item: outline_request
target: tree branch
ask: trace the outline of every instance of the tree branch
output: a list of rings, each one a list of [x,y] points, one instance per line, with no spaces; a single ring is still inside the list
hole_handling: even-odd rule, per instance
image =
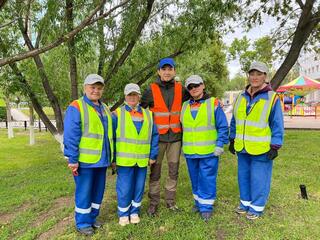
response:
[[[0,10],[3,8],[7,1],[8,0],[0,0]]]
[[[118,71],[119,67],[123,64],[130,54],[137,41],[140,36],[143,29],[145,25],[148,20],[151,13],[154,0],[148,0],[146,9],[146,13],[143,16],[137,27],[136,31],[134,31],[132,38],[127,47],[116,63],[114,64],[113,68],[109,71],[108,72],[106,77],[105,80],[106,83],[111,79],[112,75],[116,74]]]
[[[303,2],[300,0],[296,0],[296,1],[300,7],[301,9],[302,11],[304,7],[304,6]]]
[[[97,12],[104,6],[106,0],[102,0],[100,4],[92,11],[90,15],[83,20],[79,25],[70,32],[60,37],[55,41],[43,47],[38,49],[34,49],[26,52],[11,56],[6,58],[0,59],[0,67],[5,65],[11,63],[35,56],[50,50],[62,44],[63,43],[68,41],[82,30],[87,26],[95,22],[100,19],[101,18],[99,18],[92,20],[92,19]],[[107,16],[109,15],[118,8],[122,6],[124,4],[122,3],[112,8],[107,12],[103,16]],[[127,0],[126,3],[129,1],[131,0]]]

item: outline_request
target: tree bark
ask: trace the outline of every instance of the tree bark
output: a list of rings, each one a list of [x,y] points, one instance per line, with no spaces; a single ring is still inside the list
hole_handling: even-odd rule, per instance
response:
[[[74,100],[78,99],[78,89],[77,70],[76,51],[75,40],[75,36],[74,36],[69,39],[67,46],[68,44],[69,64],[70,77],[71,87],[71,99]],[[67,31],[70,32],[73,30],[73,18],[74,20],[73,13],[73,8],[74,4],[73,0],[66,0],[66,15],[67,27]]]
[[[56,97],[50,84],[42,61],[39,55],[34,55],[33,59],[37,67],[42,83],[43,87],[45,91],[51,106],[54,112],[56,122],[56,126],[58,133],[62,134],[63,132],[63,118],[59,102],[57,97]],[[24,27],[22,19],[21,18],[17,21],[19,22],[19,27],[24,39],[27,46],[29,50],[34,50],[34,47]]]
[[[0,11],[2,9],[7,1],[8,0],[0,0]]]
[[[293,38],[290,48],[287,55],[285,59],[275,74],[271,81],[272,88],[275,90],[280,86],[283,80],[286,76],[297,60],[299,56],[301,50],[303,46],[307,40],[310,36],[312,32],[320,21],[319,15],[319,11],[312,15],[312,11],[314,0],[307,0],[304,6],[303,6],[301,15],[295,32]]]
[[[8,134],[8,138],[10,139],[14,137],[14,135],[12,123],[11,108],[10,104],[9,97],[5,96],[6,111],[7,115]]]
[[[99,52],[98,69],[97,74],[100,75],[102,75],[103,71],[103,67],[105,62],[106,56],[106,52],[104,36],[104,25],[102,21],[100,21],[96,24],[98,24],[98,30],[99,48]],[[103,10],[100,10],[99,16],[101,16],[103,14]]]
[[[34,145],[35,143],[34,125],[34,114],[33,107],[31,103],[29,103],[29,131],[30,135],[29,142],[30,145]]]

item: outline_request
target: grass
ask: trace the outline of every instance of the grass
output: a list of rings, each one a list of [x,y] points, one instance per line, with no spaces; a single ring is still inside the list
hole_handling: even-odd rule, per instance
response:
[[[55,119],[53,109],[50,107],[43,107],[43,110],[46,114],[50,120],[54,120]],[[29,109],[20,109],[21,112],[28,116],[30,116],[30,114]],[[34,112],[35,115],[38,120],[38,114],[37,116],[36,112]]]
[[[177,203],[181,210],[178,214],[171,213],[164,206],[164,202],[161,203],[158,217],[150,218],[145,215],[148,201],[146,194],[143,201],[142,216],[142,221],[138,226],[130,225],[124,228],[117,225],[115,183],[115,176],[108,175],[107,188],[100,217],[106,224],[103,229],[99,230],[92,239],[185,239],[318,239],[320,235],[320,197],[319,178],[320,166],[318,157],[320,137],[320,131],[287,131],[285,137],[285,144],[274,164],[272,186],[270,198],[263,217],[255,222],[250,222],[245,219],[234,214],[233,209],[238,205],[237,170],[237,162],[235,157],[228,153],[223,156],[220,162],[217,188],[218,190],[213,219],[206,225],[198,216],[190,212],[193,203],[190,184],[185,163],[181,158]],[[15,132],[15,139],[7,140],[4,129],[0,131],[0,239],[28,239],[41,238],[43,233],[51,239],[83,239],[75,231],[72,218],[74,209],[72,197],[74,189],[73,179],[59,150],[59,146],[48,133],[36,133],[36,145],[29,147],[27,132],[21,131]],[[299,186],[303,182],[307,187],[309,200],[301,200]],[[167,175],[165,168],[162,175]],[[6,223],[3,218],[7,219]]]

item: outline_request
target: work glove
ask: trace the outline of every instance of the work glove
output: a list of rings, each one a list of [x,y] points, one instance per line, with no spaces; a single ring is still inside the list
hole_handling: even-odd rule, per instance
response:
[[[219,156],[223,154],[222,153],[224,152],[224,149],[220,147],[215,147],[214,154],[215,156]]]
[[[278,150],[271,148],[267,153],[267,158],[271,160],[275,159],[278,155]]]
[[[231,152],[234,156],[236,152],[234,146],[234,140],[230,140],[229,148],[230,154]]]

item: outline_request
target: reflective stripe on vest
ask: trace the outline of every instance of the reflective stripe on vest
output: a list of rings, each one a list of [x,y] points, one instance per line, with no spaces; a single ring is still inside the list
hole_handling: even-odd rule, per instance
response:
[[[154,121],[158,129],[159,134],[163,134],[167,133],[170,128],[174,133],[182,132],[181,131],[180,117],[180,113],[182,102],[182,84],[175,82],[174,85],[174,97],[170,112],[163,98],[159,85],[155,83],[151,83],[151,89],[153,96],[154,103],[154,107],[149,109],[153,112]]]
[[[270,150],[271,134],[271,130],[268,121],[272,106],[276,95],[273,91],[268,91],[268,99],[259,99],[251,108],[249,113],[246,112],[247,104],[246,98],[243,95],[244,92],[240,93],[236,101],[234,109],[234,114],[236,125],[235,150],[239,152],[243,150],[243,147],[249,154],[256,155],[263,154]]]
[[[217,132],[215,126],[215,119],[214,112],[215,108],[214,106],[215,98],[211,98],[207,99],[201,105],[198,110],[197,117],[193,119],[189,102],[184,102],[181,113],[181,121],[183,129],[183,136],[182,147],[184,154],[201,154],[201,155],[213,153],[214,151],[217,138]]]
[[[122,166],[133,166],[137,164],[140,167],[147,167],[148,163],[150,152],[152,133],[152,129],[153,123],[151,114],[149,110],[142,109],[143,117],[144,120],[139,135],[133,122],[132,117],[128,111],[126,111],[125,106],[117,109],[118,122],[118,126],[116,132],[116,159],[117,165]]]
[[[94,108],[85,102],[83,98],[77,100],[79,107],[81,119],[82,136],[81,137],[79,147],[79,162],[95,164],[101,159],[101,154],[103,146],[104,136],[104,128],[100,118]],[[112,122],[111,113],[105,104],[102,103],[103,109],[104,109],[103,114],[104,117],[107,117],[108,123],[108,137],[110,145],[111,157],[110,161],[112,161],[113,153],[113,137]]]

